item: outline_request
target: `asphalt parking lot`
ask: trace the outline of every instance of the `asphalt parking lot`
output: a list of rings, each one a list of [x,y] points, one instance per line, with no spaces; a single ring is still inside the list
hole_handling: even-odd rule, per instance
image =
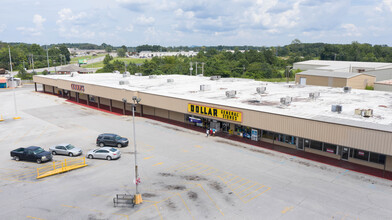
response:
[[[19,120],[12,120],[15,114],[12,90],[0,90],[0,114],[6,120],[0,123],[0,219],[212,219],[392,219],[392,182],[374,177],[239,143],[217,137],[206,137],[205,134],[143,118],[136,118],[136,136],[138,151],[137,155],[141,180],[139,187],[144,202],[134,207],[113,207],[113,199],[116,194],[123,193],[134,194],[134,157],[132,127],[132,119],[128,116],[117,116],[70,103],[55,96],[34,92],[32,84],[16,89],[16,96]],[[46,151],[50,146],[60,143],[70,143],[82,149],[84,154],[89,150],[96,148],[95,141],[98,135],[105,132],[116,133],[130,139],[130,146],[121,149],[122,155],[121,159],[111,161],[86,159],[88,166],[83,168],[37,180],[36,175],[36,168],[47,165],[30,162],[12,160],[8,152],[14,149],[33,145],[43,147]],[[53,160],[58,161],[69,157],[56,155]]]

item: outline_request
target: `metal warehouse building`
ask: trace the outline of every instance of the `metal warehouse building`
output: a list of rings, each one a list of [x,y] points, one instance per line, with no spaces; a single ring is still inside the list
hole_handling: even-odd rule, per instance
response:
[[[70,99],[77,102],[123,114],[130,114],[131,105],[123,101],[125,99],[129,101],[135,96],[140,97],[141,101],[137,107],[136,112],[143,116],[152,116],[200,127],[217,129],[217,131],[250,139],[255,142],[263,141],[294,149],[367,166],[392,172],[392,111],[391,94],[385,92],[358,90],[345,91],[341,88],[295,85],[283,83],[267,83],[254,80],[212,77],[174,75],[164,76],[127,76],[109,73],[111,74],[62,75],[33,76],[35,84],[42,84],[44,92],[51,93]]]

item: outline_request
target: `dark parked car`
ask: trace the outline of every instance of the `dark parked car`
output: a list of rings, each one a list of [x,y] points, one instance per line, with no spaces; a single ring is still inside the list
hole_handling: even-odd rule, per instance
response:
[[[31,147],[23,148],[19,148],[14,150],[10,152],[11,157],[17,161],[21,160],[34,161],[38,163],[39,164],[44,161],[48,161],[52,160],[52,156],[50,152],[46,151],[40,147],[34,146],[29,146]]]
[[[109,146],[115,146],[119,147],[119,148],[128,146],[129,141],[128,140],[128,139],[115,134],[103,133],[105,134],[102,134],[97,137],[96,144],[100,146],[100,147]]]

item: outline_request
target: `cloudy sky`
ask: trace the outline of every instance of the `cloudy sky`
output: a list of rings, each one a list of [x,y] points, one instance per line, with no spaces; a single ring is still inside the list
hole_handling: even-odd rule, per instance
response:
[[[73,43],[84,42],[98,44],[105,43],[117,46],[135,46],[143,44],[157,44],[165,46],[194,45],[240,45],[273,46],[290,44],[293,39],[298,39],[303,42],[348,43],[355,41],[362,43],[385,44],[392,46],[392,0],[199,0],[195,1],[189,0],[66,0],[0,0],[2,9],[0,15],[0,41],[7,42],[20,42],[45,44],[69,42]]]

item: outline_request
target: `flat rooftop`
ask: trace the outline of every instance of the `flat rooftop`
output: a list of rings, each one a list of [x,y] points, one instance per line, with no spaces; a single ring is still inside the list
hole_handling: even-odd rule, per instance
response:
[[[350,68],[364,68],[374,70],[390,68],[392,68],[392,63],[372,62],[366,62],[344,61],[340,61],[320,60],[307,60],[309,61],[305,61],[294,63],[294,69],[296,65],[307,65],[311,66],[314,65],[315,69],[329,71],[333,71],[350,72]]]
[[[121,74],[107,73],[101,74],[81,74],[71,78],[70,75],[40,75],[39,77],[71,81],[71,82],[91,84],[124,89],[146,93],[190,100],[238,108],[271,113],[312,120],[321,121],[392,132],[392,93],[388,92],[360,90],[352,89],[350,93],[344,93],[343,88],[338,88],[314,86],[301,86],[293,84],[264,82],[250,79],[228,78],[222,78],[218,80],[211,80],[210,77],[179,75],[159,75],[154,78],[147,76],[133,76],[125,77]],[[354,114],[356,108],[365,109],[373,109],[373,117],[364,117]],[[279,100],[283,97],[292,97],[292,101],[290,105],[282,105]],[[342,111],[340,114],[331,111],[331,105],[342,105]],[[226,97],[226,91],[233,90],[237,91],[235,98],[230,98]],[[316,99],[309,99],[309,93],[319,92],[321,96]],[[266,91],[263,95],[256,92],[256,87],[266,87]],[[200,85],[209,85],[210,91],[200,91]],[[125,80],[130,82],[126,85],[120,85],[119,80]],[[168,82],[167,79],[173,79],[173,82]]]

